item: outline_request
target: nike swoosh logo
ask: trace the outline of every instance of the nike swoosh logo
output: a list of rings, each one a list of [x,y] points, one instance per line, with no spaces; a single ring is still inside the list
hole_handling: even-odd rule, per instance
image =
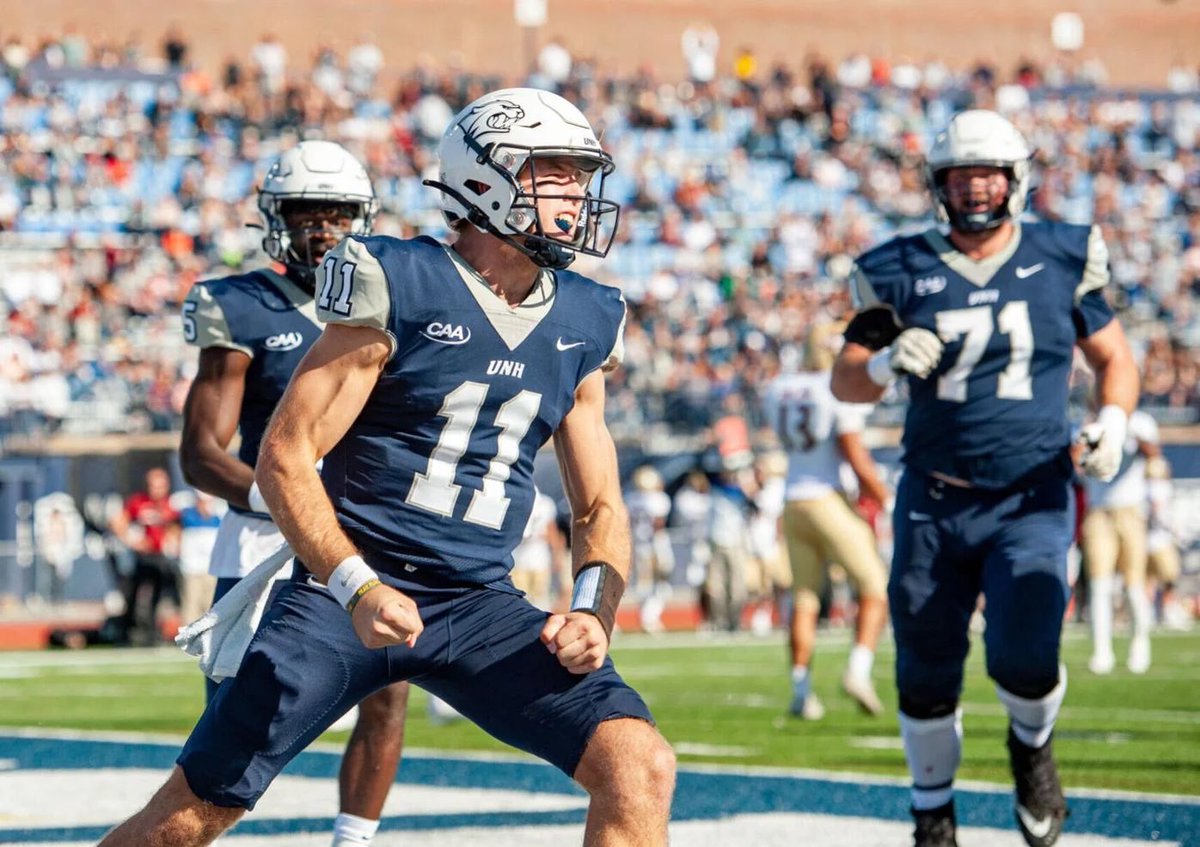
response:
[[[928,521],[932,520],[932,516],[928,514],[911,511],[908,514],[909,520],[916,521]]]
[[[565,351],[585,344],[586,342],[582,341],[570,343],[565,343],[560,336],[556,341],[556,347],[558,351]]]
[[[1046,837],[1050,832],[1053,822],[1053,818],[1051,815],[1039,820],[1029,813],[1025,808],[1018,804],[1017,807],[1017,812],[1022,824],[1025,828],[1034,838],[1041,839]]]
[[[1033,275],[1044,269],[1045,265],[1044,263],[1039,263],[1028,267],[1017,267],[1015,270],[1015,274],[1018,279],[1023,279]]]

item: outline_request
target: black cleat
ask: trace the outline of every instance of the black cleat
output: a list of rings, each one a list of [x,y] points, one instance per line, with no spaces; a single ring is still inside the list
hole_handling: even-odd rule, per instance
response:
[[[1050,847],[1055,844],[1061,834],[1064,820],[1069,814],[1054,761],[1051,738],[1040,748],[1029,747],[1017,739],[1010,725],[1007,741],[1016,794],[1015,817],[1020,831],[1026,843],[1032,847]]]
[[[958,847],[956,839],[956,821],[954,804],[952,800],[942,806],[926,810],[911,809],[915,821],[914,838],[914,847]]]

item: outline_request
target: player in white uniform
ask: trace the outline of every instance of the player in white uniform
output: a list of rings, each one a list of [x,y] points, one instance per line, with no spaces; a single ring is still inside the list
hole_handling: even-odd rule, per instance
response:
[[[564,572],[564,565],[567,561],[565,539],[557,524],[557,508],[553,499],[540,490],[535,495],[534,503],[522,540],[513,551],[514,566],[511,575],[514,585],[525,592],[531,602],[551,612],[561,604],[555,601],[554,590],[557,586],[564,603],[569,597],[569,592],[562,594],[571,581],[569,569]]]
[[[1146,412],[1136,410],[1130,417],[1121,466],[1116,476],[1109,482],[1087,479],[1087,511],[1081,528],[1081,546],[1088,579],[1093,651],[1088,666],[1094,674],[1109,674],[1115,663],[1112,641],[1114,574],[1118,572],[1124,577],[1133,632],[1127,663],[1129,671],[1142,674],[1151,666],[1150,632],[1152,612],[1146,589],[1147,553],[1147,501],[1146,459],[1160,455],[1157,423]]]
[[[640,599],[640,625],[645,632],[657,632],[662,630],[661,616],[671,591],[669,579],[676,563],[666,525],[671,508],[671,499],[665,492],[662,477],[656,469],[647,464],[635,469],[631,479],[632,488],[625,497],[631,527],[633,568],[630,588],[632,594]]]
[[[886,572],[869,525],[847,502],[840,482],[842,464],[847,461],[858,478],[861,496],[882,504],[889,498],[872,460],[860,438],[870,406],[841,403],[832,396],[829,372],[816,370],[777,376],[765,394],[765,410],[789,456],[783,526],[793,578],[794,610],[790,630],[793,699],[791,713],[807,719],[818,719],[824,712],[811,690],[810,666],[815,642],[820,593],[830,562],[841,564],[859,591],[855,644],[842,680],[843,688],[871,715],[881,714],[883,708],[870,679],[876,645],[887,618]]]
[[[1148,524],[1147,541],[1148,575],[1156,581],[1160,608],[1159,623],[1169,628],[1184,631],[1192,627],[1191,615],[1177,597],[1175,584],[1181,574],[1181,565],[1176,524],[1172,515],[1174,490],[1171,468],[1166,458],[1160,455],[1146,460],[1146,469],[1148,504]]]
[[[765,635],[772,629],[777,599],[791,588],[792,581],[781,529],[786,490],[787,456],[783,452],[773,451],[762,455],[755,461],[755,476],[757,487],[752,497],[753,509],[749,521],[750,563],[751,567],[748,588],[754,610],[750,622],[751,631],[758,635]]]

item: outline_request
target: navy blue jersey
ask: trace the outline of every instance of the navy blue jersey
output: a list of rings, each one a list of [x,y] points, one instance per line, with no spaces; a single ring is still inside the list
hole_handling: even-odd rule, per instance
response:
[[[380,328],[392,339],[394,352],[359,417],[325,459],[322,476],[342,526],[356,542],[375,553],[372,564],[399,573],[406,563],[428,569],[460,583],[485,584],[502,579],[511,568],[511,551],[520,541],[534,500],[533,459],[573,406],[576,389],[587,375],[620,359],[624,304],[619,292],[571,272],[542,273],[534,290],[521,306],[510,309],[456,254],[431,239],[401,240],[389,237],[351,237],[327,257],[317,306],[322,321]]]
[[[238,426],[241,440],[237,458],[252,467],[256,465],[260,443],[270,416],[285,390],[292,374],[321,331],[310,296],[285,277],[266,269],[246,274],[201,282],[193,286],[183,306],[184,336],[189,343],[201,348],[222,347],[241,351],[252,359],[245,377],[245,386]]]
[[[894,239],[860,257],[852,281],[852,290],[860,310],[883,304],[893,307],[904,327],[923,327],[936,333],[946,346],[939,365],[927,379],[909,378],[910,403],[904,429],[904,463],[925,472],[938,472],[985,487],[1003,488],[1040,471],[1070,474],[1065,452],[1071,441],[1066,409],[1068,382],[1075,343],[1106,325],[1114,317],[1101,292],[1108,279],[1107,252],[1098,228],[1056,223],[1025,223],[1015,228],[1013,239],[1001,254],[976,262],[956,250],[937,230]]]

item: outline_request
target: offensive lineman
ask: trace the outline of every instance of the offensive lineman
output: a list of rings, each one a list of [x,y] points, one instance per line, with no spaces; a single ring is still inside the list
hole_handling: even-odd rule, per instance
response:
[[[895,549],[888,590],[896,643],[901,732],[911,775],[916,845],[930,847],[956,845],[953,782],[962,751],[961,695],[969,622],[980,592],[986,596],[986,667],[1010,719],[1007,743],[1015,783],[1017,824],[1028,845],[1047,847],[1058,839],[1067,811],[1053,756],[1051,737],[1067,684],[1060,657],[1061,626],[1067,601],[1066,556],[1072,530],[1067,382],[1075,345],[1096,373],[1100,414],[1085,430],[1084,471],[1098,478],[1111,478],[1120,462],[1128,418],[1138,396],[1138,374],[1123,332],[1102,294],[1109,277],[1106,247],[1097,227],[1020,222],[1028,188],[1031,153],[1019,130],[995,111],[971,110],[956,115],[934,141],[926,166],[938,218],[949,223],[948,235],[937,229],[891,240],[860,257],[850,280],[857,311],[833,373],[832,390],[842,401],[873,402],[895,378],[905,379],[911,397],[903,434],[905,472],[898,488],[894,514]]]

